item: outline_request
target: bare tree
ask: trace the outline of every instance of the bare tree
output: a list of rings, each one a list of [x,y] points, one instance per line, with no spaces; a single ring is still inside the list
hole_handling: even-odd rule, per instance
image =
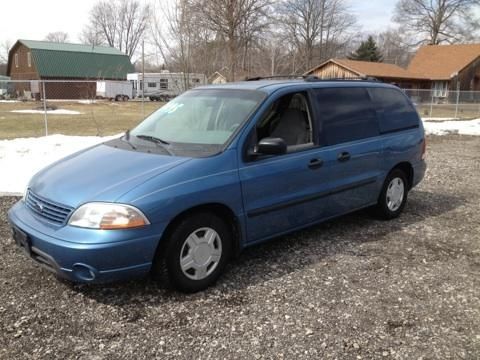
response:
[[[84,30],[85,38],[89,42],[96,42],[100,39],[104,40],[107,44],[120,50],[132,58],[148,26],[150,13],[150,6],[147,4],[143,6],[139,0],[117,0],[111,1],[105,0],[101,0],[91,9],[89,23]]]
[[[229,80],[235,80],[237,65],[238,51],[242,42],[247,50],[251,41],[251,37],[247,41],[247,37],[257,33],[255,29],[264,18],[267,7],[271,4],[271,0],[194,0],[196,11],[202,15],[204,26],[216,34],[225,41],[225,45],[228,55],[228,76]]]
[[[69,40],[69,36],[68,33],[60,31],[56,31],[58,32],[51,32],[46,35],[44,39],[46,41],[52,42],[63,43],[67,42]]]
[[[313,62],[316,57],[320,61],[324,60],[332,54],[336,52],[341,45],[347,40],[346,36],[355,24],[356,20],[349,12],[345,0],[282,0],[279,5],[279,11],[281,15],[281,22],[291,42],[295,44],[299,53],[299,58],[303,59],[303,63],[298,66],[300,70],[306,70],[312,67]]]
[[[6,40],[1,43],[0,44],[0,75],[6,75],[7,69],[8,58],[9,52],[12,46],[12,43],[8,40]]]
[[[93,46],[97,46],[104,45],[105,43],[105,38],[103,33],[101,29],[96,26],[92,24],[90,24],[83,29],[79,37],[81,42],[84,44],[92,45]]]
[[[471,34],[466,27],[472,18],[473,8],[480,4],[480,0],[399,0],[395,7],[394,21],[398,23],[405,29],[419,38],[416,44],[425,43],[436,45],[446,42],[451,43],[462,41],[468,38]]]
[[[384,62],[394,64],[405,67],[407,66],[414,52],[414,48],[411,46],[412,40],[398,29],[389,29],[381,33],[376,36],[376,41],[384,57]]]
[[[155,15],[152,19],[152,39],[163,60],[164,64],[178,69],[185,74],[183,87],[187,90],[189,78],[188,75],[192,70],[192,52],[196,35],[196,27],[195,14],[192,10],[192,6],[188,0],[176,0],[169,6],[165,6],[164,2],[159,0],[155,7]]]
[[[6,64],[7,62],[8,64],[8,58],[9,52],[12,46],[12,45],[11,41],[7,40],[4,40],[0,45],[0,63]]]

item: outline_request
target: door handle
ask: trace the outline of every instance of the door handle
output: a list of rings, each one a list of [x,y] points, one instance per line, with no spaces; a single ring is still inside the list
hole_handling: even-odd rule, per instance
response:
[[[309,163],[308,167],[313,170],[320,168],[323,166],[323,160],[321,159],[312,159]]]
[[[337,160],[340,162],[345,162],[349,160],[350,160],[351,156],[349,152],[343,152],[338,155]]]

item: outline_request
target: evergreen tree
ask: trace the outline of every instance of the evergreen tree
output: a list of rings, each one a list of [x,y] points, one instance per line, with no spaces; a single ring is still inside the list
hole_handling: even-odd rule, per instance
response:
[[[362,41],[358,49],[349,56],[348,58],[352,60],[364,61],[375,62],[383,62],[383,56],[378,48],[376,43],[372,36],[369,36],[367,41]]]

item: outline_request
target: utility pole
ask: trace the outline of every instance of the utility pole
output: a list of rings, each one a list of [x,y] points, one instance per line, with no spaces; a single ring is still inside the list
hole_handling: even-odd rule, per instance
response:
[[[144,119],[145,117],[145,96],[144,98],[145,90],[145,61],[144,42],[144,38],[142,41],[142,83],[141,81],[142,87],[142,113]]]

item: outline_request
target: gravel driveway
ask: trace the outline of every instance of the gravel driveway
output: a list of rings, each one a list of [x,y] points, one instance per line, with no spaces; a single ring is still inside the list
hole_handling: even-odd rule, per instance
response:
[[[6,221],[6,211],[17,199],[0,197],[0,358],[65,359],[221,358],[238,359],[281,358],[292,359],[420,359],[480,359],[480,137],[450,136],[429,138],[429,171],[424,182],[411,193],[405,213],[400,219],[389,222],[373,220],[365,210],[248,250],[230,266],[227,273],[216,286],[202,293],[187,296],[170,291],[148,279],[127,283],[105,286],[72,285],[59,281],[30,261],[13,245]]]

